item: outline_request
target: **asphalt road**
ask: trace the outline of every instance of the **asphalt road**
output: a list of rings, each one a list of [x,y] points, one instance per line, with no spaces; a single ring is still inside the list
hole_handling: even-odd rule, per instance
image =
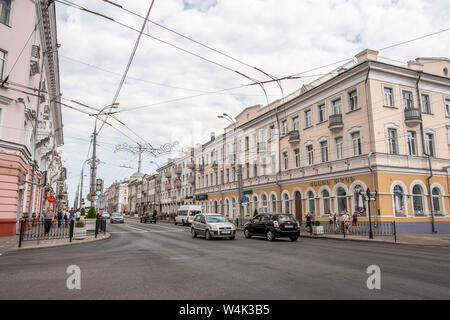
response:
[[[112,235],[111,239],[75,246],[5,253],[0,256],[0,299],[259,299],[450,299],[450,248],[343,241],[301,238],[296,243],[285,240],[267,241],[263,239],[246,239],[239,232],[235,240],[206,240],[202,238],[192,238],[188,228],[165,223],[151,224],[141,224],[135,220],[127,219],[124,225],[108,225],[108,230]],[[78,265],[81,271],[81,290],[69,290],[65,283],[69,276],[66,272],[68,265]],[[366,283],[368,276],[366,270],[369,265],[378,265],[381,271],[381,290],[369,290]]]

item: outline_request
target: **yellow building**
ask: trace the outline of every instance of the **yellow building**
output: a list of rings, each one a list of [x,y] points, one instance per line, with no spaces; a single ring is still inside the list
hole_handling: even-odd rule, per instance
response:
[[[244,194],[247,200],[242,206],[243,215],[249,220],[255,210],[259,212],[290,212],[302,221],[307,212],[314,212],[318,220],[328,221],[329,213],[358,212],[362,221],[368,219],[369,204],[364,195],[369,187],[375,200],[370,202],[371,217],[377,221],[396,221],[398,232],[430,233],[433,229],[441,233],[450,233],[449,198],[450,144],[450,60],[445,58],[419,58],[404,65],[387,64],[374,50],[363,50],[350,62],[288,96],[269,105],[248,107],[235,118],[235,123],[226,128],[223,134],[194,150],[195,196],[204,211],[223,213],[233,220],[240,215],[240,200]],[[239,175],[242,171],[241,196],[239,190]]]

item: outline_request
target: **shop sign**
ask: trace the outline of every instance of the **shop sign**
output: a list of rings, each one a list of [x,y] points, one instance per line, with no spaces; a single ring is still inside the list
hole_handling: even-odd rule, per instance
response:
[[[206,200],[208,199],[208,195],[206,194],[201,194],[196,196],[196,200],[203,201],[201,200]]]
[[[317,186],[330,185],[332,181],[334,184],[341,183],[350,183],[356,180],[355,179],[354,177],[345,177],[343,178],[339,178],[324,180],[310,182],[310,186],[312,187]]]
[[[48,202],[52,203],[56,201],[54,200],[56,200],[54,196],[50,196],[47,198]]]

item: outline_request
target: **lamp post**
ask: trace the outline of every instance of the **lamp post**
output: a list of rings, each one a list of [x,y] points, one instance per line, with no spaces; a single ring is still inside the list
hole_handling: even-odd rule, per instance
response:
[[[239,210],[240,217],[239,221],[241,225],[242,224],[244,219],[243,212],[243,207],[242,202],[243,194],[242,171],[242,167],[240,163],[240,159],[239,155],[237,151],[237,147],[236,128],[236,123],[226,112],[221,115],[216,116],[221,119],[224,119],[228,121],[233,125],[234,139],[234,151],[235,151],[234,155],[235,157],[237,153],[238,178],[238,188],[239,200],[238,198]]]
[[[108,105],[101,109],[98,114],[93,114],[96,118],[94,126],[93,139],[93,150],[91,162],[91,173],[90,192],[90,196],[91,208],[94,204],[95,200],[95,192],[94,194],[96,180],[97,166],[96,149],[97,127],[97,123],[99,116],[104,115],[103,113],[105,109],[110,108],[118,108],[119,104],[120,103],[114,103],[109,105]]]
[[[368,202],[368,206],[369,224],[369,239],[373,239],[373,235],[371,219],[371,212],[370,205],[371,197],[370,199],[371,193],[369,188],[367,188],[366,195],[367,193]],[[363,191],[361,191],[362,196],[363,195]]]
[[[157,175],[158,179],[159,178],[157,182],[158,190],[158,213],[160,216],[161,212],[161,184],[162,178],[159,172]],[[155,164],[159,170],[161,166],[156,162],[154,161],[150,161],[151,164]]]

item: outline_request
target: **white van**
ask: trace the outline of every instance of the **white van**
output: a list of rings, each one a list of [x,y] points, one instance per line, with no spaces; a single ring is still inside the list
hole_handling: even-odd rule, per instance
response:
[[[191,205],[183,205],[185,206],[180,206],[177,212],[177,214],[175,218],[175,225],[179,224],[186,225],[190,225],[194,219],[195,215],[196,215],[203,212],[202,211],[201,206]]]

